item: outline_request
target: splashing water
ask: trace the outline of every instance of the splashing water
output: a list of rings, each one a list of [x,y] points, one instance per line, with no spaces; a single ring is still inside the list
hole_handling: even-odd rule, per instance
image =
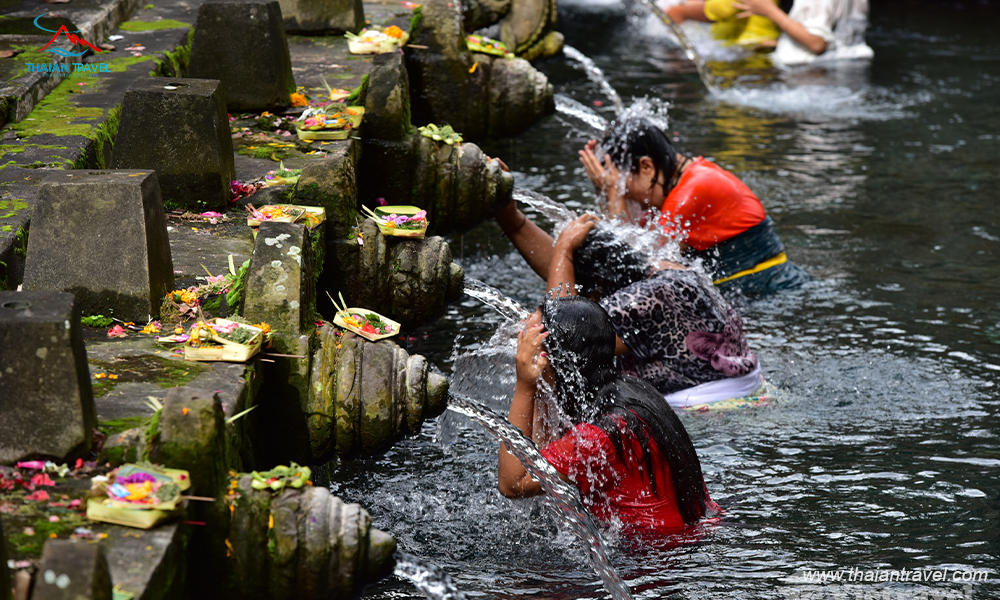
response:
[[[559,225],[563,225],[575,219],[578,215],[564,205],[557,202],[545,195],[525,188],[515,187],[513,191],[513,199],[532,208],[538,213],[553,223]]]
[[[712,95],[719,92],[720,88],[714,76],[709,70],[704,60],[695,49],[693,45],[684,32],[670,17],[651,0],[639,0],[645,7],[662,21],[671,31],[677,39],[683,50],[686,57],[694,63],[699,76],[705,86]]]
[[[501,315],[509,320],[520,321],[528,318],[530,313],[514,300],[506,296],[495,288],[475,279],[465,278],[464,293],[492,307]]]
[[[542,457],[533,442],[505,419],[472,399],[456,393],[450,393],[449,410],[465,415],[478,423],[507,446],[508,450],[520,461],[532,478],[540,482],[549,502],[570,525],[581,541],[595,570],[614,600],[632,600],[631,592],[610,564],[604,543],[597,528],[577,497],[575,488],[561,479],[556,469]]]
[[[597,132],[603,132],[608,124],[607,120],[585,105],[561,93],[555,95],[556,111],[560,114],[579,120]]]
[[[604,94],[614,103],[616,113],[620,113],[623,109],[623,103],[618,93],[610,84],[607,80],[602,70],[598,67],[594,61],[578,50],[568,45],[564,45],[563,50],[565,55],[581,64],[588,78],[599,86]]]
[[[397,550],[394,555],[395,563],[394,574],[399,577],[408,580],[430,600],[466,600],[466,596],[455,587],[449,574],[437,566],[426,562],[416,557]]]

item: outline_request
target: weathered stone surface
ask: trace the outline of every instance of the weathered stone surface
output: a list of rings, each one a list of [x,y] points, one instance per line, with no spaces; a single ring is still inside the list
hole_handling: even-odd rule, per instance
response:
[[[512,0],[467,0],[462,3],[463,7],[464,25],[465,30],[471,32],[498,22],[511,10]]]
[[[217,0],[200,5],[194,32],[188,73],[188,77],[220,80],[226,104],[230,111],[246,111],[288,107],[295,86],[281,10],[277,0]]]
[[[42,181],[34,214],[26,261],[23,288],[27,290],[55,290],[73,292],[82,314],[111,314],[120,319],[145,323],[151,315],[157,315],[162,297],[173,288],[174,276],[162,202],[155,172],[131,170],[115,171],[75,170],[56,173]]]
[[[365,19],[362,0],[279,0],[285,28],[287,32],[305,34],[358,32],[365,24]]]
[[[556,25],[557,13],[556,0],[512,0],[510,9],[501,22],[501,34],[500,39],[514,52],[519,55],[542,39]]]
[[[80,328],[80,314],[71,294],[54,292],[0,292],[0,391],[0,463],[10,464],[29,458],[47,458],[60,461],[85,454],[90,449],[92,430],[97,424],[89,371]]]
[[[3,531],[2,523],[0,523],[0,600],[10,600],[12,587],[13,583],[10,570],[7,563],[6,542]]]
[[[116,169],[151,169],[156,170],[163,200],[166,205],[190,208],[200,211],[225,207],[231,196],[231,181],[235,179],[233,148],[225,102],[216,80],[154,78],[148,77],[135,80],[126,92],[113,152],[112,167]]]
[[[394,316],[398,316],[400,321],[411,323],[428,322],[437,316],[448,302],[460,296],[465,274],[458,265],[452,262],[452,254],[449,246],[442,238],[434,236],[421,241],[409,240],[396,243],[391,248],[390,257],[392,284],[391,289]]]
[[[164,401],[155,435],[150,441],[149,457],[152,462],[169,467],[187,470],[191,478],[191,493],[203,497],[216,498],[216,502],[192,502],[188,508],[188,518],[206,524],[193,530],[189,546],[189,575],[194,587],[204,593],[221,591],[221,582],[217,576],[217,565],[223,561],[227,551],[225,540],[227,536],[230,514],[223,500],[227,480],[226,433],[222,403],[218,396],[210,391],[182,387],[171,389]]]
[[[306,600],[321,599],[346,599],[354,597],[366,583],[370,583],[391,571],[395,541],[385,533],[371,527],[370,515],[358,504],[347,504],[324,488],[285,489],[278,494],[252,490],[249,476],[242,476],[238,486],[240,501],[236,503],[230,537],[233,547],[233,559],[228,561],[229,579],[240,596],[269,599],[294,598]],[[269,519],[273,515],[273,528],[269,532]],[[269,537],[274,538],[269,550]]]
[[[263,462],[270,464],[286,463],[293,461],[303,464],[316,464],[322,461],[312,459],[310,436],[307,430],[308,424],[312,421],[309,406],[309,400],[315,336],[311,334],[298,335],[277,333],[273,335],[272,345],[268,352],[286,355],[269,357],[263,368],[259,407],[256,417],[263,423],[267,424],[261,440]]]
[[[372,453],[382,451],[403,435],[418,433],[424,420],[443,411],[448,379],[429,371],[429,365],[424,357],[410,354],[390,341],[370,342],[351,333],[344,333],[331,326],[324,326],[319,332],[319,346],[313,358],[313,376],[307,413],[318,418],[310,421],[309,434],[315,461],[327,460],[335,452],[345,457],[360,452]]]
[[[450,248],[442,238],[432,236],[419,241],[384,237],[372,219],[368,219],[361,223],[361,234],[365,245],[359,246],[356,240],[337,240],[331,247],[332,257],[324,274],[323,284],[332,288],[334,296],[340,291],[349,306],[364,307],[390,317],[407,327],[429,322],[441,314],[449,302],[460,297],[464,278],[462,269],[453,263]]]
[[[355,224],[358,212],[357,187],[355,175],[353,139],[343,142],[335,142],[329,146],[327,158],[311,161],[303,170],[296,187],[296,199],[300,204],[325,207],[327,213],[326,230],[328,240],[344,237]]]
[[[564,35],[557,31],[549,31],[543,38],[522,52],[519,56],[526,60],[531,61],[542,58],[546,58],[554,56],[562,52],[565,41]]]
[[[407,64],[410,80],[414,124],[435,123],[439,125],[449,124],[471,142],[486,136],[515,135],[555,109],[552,100],[553,89],[544,76],[528,65],[533,74],[528,78],[521,74],[514,80],[506,71],[498,77],[493,76],[492,69],[508,60],[469,53],[465,43],[465,28],[448,0],[428,0],[422,7],[422,19],[418,28],[411,32],[413,43],[428,46],[428,51],[407,53]],[[544,102],[527,103],[519,102],[513,107],[504,107],[505,95],[523,85],[529,85],[532,91],[538,78],[547,83],[543,88]],[[525,49],[541,40],[550,28],[546,24],[525,34],[531,14],[508,28],[519,36],[526,35]],[[507,23],[515,10],[528,12],[539,18],[538,11],[554,15],[555,2],[551,0],[526,0],[536,4],[519,10],[515,1],[503,23]],[[514,119],[509,113],[515,110],[523,112]]]
[[[111,600],[113,595],[111,579],[103,547],[97,544],[79,543],[67,540],[49,540],[44,547],[32,594],[32,600]]]
[[[402,53],[394,52],[375,55],[369,77],[365,104],[366,108],[363,131],[365,136],[384,140],[401,141],[412,129],[411,122],[409,94],[409,81]]]
[[[252,322],[267,322],[275,332],[297,334],[309,327],[315,302],[315,266],[312,258],[313,250],[309,230],[304,224],[265,222],[259,228],[247,278],[244,317]]]
[[[553,88],[545,76],[524,59],[504,60],[492,60],[491,78],[489,90],[489,103],[490,107],[489,120],[491,132],[505,132],[522,131],[535,123],[540,115],[548,114],[554,110]]]

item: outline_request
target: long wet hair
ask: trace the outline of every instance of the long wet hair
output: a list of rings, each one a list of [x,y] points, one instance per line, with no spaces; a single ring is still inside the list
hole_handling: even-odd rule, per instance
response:
[[[671,183],[678,165],[677,156],[678,152],[668,139],[665,133],[649,119],[640,117],[629,117],[621,121],[613,121],[608,128],[601,143],[601,157],[605,153],[609,154],[616,167],[622,172],[638,173],[640,166],[640,159],[644,156],[649,157],[653,163],[655,171],[653,179],[654,185],[659,179],[660,172],[664,174],[664,193],[668,195],[672,187]]]
[[[678,510],[685,523],[693,524],[708,513],[707,494],[699,459],[682,423],[657,390],[649,383],[636,377],[620,374],[613,364],[616,335],[609,317],[602,307],[594,301],[578,296],[549,299],[542,307],[542,321],[550,336],[546,342],[551,363],[555,371],[557,400],[568,417],[575,423],[590,422],[608,435],[619,459],[626,464],[626,450],[620,427],[621,421],[642,445],[644,472],[648,475],[653,491],[657,494],[651,445],[655,445],[669,465]]]
[[[605,228],[598,226],[591,230],[581,244],[574,252],[573,261],[575,268],[577,284],[582,287],[582,294],[588,296],[595,294],[601,297],[610,295],[625,287],[648,277],[651,271],[651,263],[650,256],[627,243]]]

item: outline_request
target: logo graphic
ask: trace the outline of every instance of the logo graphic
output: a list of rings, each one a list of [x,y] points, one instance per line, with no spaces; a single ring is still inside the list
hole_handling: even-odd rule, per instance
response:
[[[41,26],[38,22],[40,18],[47,16],[48,13],[43,13],[34,19],[34,25],[43,31],[54,34],[49,43],[39,48],[39,51],[49,49],[46,51],[65,57],[72,57],[83,56],[87,51],[86,47],[83,51],[76,53],[56,47],[54,48],[49,48],[57,39],[60,34],[65,34],[72,46],[82,45],[87,47],[98,53],[103,51],[82,38],[73,34],[82,32],[80,30],[70,33],[65,25],[62,26],[56,31],[49,30]]]

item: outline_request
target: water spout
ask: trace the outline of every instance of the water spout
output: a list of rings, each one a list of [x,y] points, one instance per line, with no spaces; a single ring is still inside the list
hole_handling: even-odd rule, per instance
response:
[[[680,44],[686,57],[694,63],[699,76],[703,83],[711,94],[719,93],[720,89],[715,77],[709,70],[703,58],[699,55],[683,30],[660,8],[651,0],[639,0],[645,7],[662,21],[671,31],[675,36]]]
[[[602,580],[606,589],[614,600],[633,600],[627,586],[610,564],[604,543],[595,524],[579,500],[576,488],[563,480],[553,466],[543,458],[533,442],[507,420],[476,401],[460,394],[450,393],[449,409],[464,415],[480,424],[492,435],[507,445],[508,450],[518,459],[533,478],[539,481],[548,498],[549,502],[570,525],[582,543],[593,567]]]
[[[555,94],[556,111],[560,114],[579,120],[594,130],[599,133],[603,133],[608,124],[607,120],[585,105],[563,94]]]
[[[522,203],[529,206],[544,217],[555,224],[564,224],[575,219],[578,215],[564,205],[556,202],[543,194],[525,188],[515,187],[513,191],[513,199],[518,202]]]
[[[598,67],[594,61],[578,50],[568,45],[564,45],[563,50],[565,55],[581,64],[588,78],[599,86],[606,96],[614,103],[616,114],[623,110],[623,103],[618,93],[607,80],[602,70]]]
[[[519,304],[495,288],[475,279],[466,277],[464,291],[468,295],[492,307],[501,315],[509,320],[520,321],[529,317],[530,313]]]
[[[397,550],[394,556],[395,562],[394,574],[399,577],[408,580],[430,600],[466,600],[466,596],[456,588],[451,579],[450,575],[441,568],[406,553]]]

